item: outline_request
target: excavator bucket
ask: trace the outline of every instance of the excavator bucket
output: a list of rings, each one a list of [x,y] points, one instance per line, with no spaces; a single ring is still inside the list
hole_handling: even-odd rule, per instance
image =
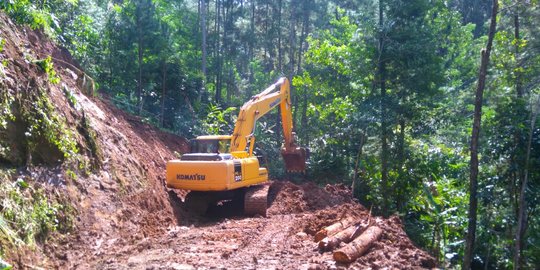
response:
[[[305,173],[306,169],[306,164],[307,152],[305,148],[297,147],[292,148],[282,148],[281,152],[286,168],[287,172],[296,172]]]

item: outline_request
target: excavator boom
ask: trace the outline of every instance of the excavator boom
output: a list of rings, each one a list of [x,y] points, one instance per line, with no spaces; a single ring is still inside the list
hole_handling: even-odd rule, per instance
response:
[[[283,77],[259,94],[254,96],[242,106],[233,132],[231,146],[231,152],[240,151],[244,150],[247,146],[248,139],[254,136],[253,135],[256,121],[274,108],[279,105],[281,115],[284,139],[284,144],[281,150],[281,153],[284,160],[287,172],[305,172],[306,168],[306,150],[296,145],[293,131],[292,110],[290,91],[290,85],[287,78]]]

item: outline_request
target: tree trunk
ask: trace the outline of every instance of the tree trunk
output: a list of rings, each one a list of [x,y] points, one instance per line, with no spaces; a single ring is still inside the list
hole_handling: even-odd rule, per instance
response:
[[[222,47],[223,47],[220,43],[221,20],[221,7],[220,0],[216,0],[216,13],[217,27],[216,38],[217,48],[216,57],[217,63],[216,76],[215,95],[215,99],[216,103],[220,104],[221,102],[221,82],[222,64],[221,66],[222,58]]]
[[[142,13],[140,6],[137,6],[137,15],[136,22],[137,32],[138,54],[138,69],[137,92],[137,102],[138,114],[141,115],[142,111],[143,104],[142,99],[142,64],[143,56],[142,23],[141,21]]]
[[[381,124],[381,191],[383,195],[382,209],[383,215],[387,216],[388,214],[388,195],[388,144],[387,140],[388,134],[387,130],[386,109],[386,67],[384,61],[384,48],[383,25],[384,21],[383,0],[379,0],[378,6],[379,12],[379,32],[378,48],[379,52],[378,61],[378,75],[380,86],[380,95],[381,99],[380,102]]]
[[[353,225],[335,234],[336,235],[326,237],[319,242],[319,249],[324,251],[333,249],[339,246],[341,242],[348,243],[353,240],[360,235],[371,225],[369,219],[357,225]]]
[[[302,24],[302,28],[298,48],[298,59],[296,73],[294,71],[294,60],[293,63],[292,69],[290,77],[292,81],[295,74],[301,74],[301,69],[303,50],[303,45],[305,41],[308,32],[309,26],[310,9],[306,6],[304,6],[304,16]],[[297,108],[297,98],[294,89],[294,85],[291,88],[291,98],[293,105],[293,109]],[[293,58],[294,56],[294,50],[291,50],[292,54],[290,57]],[[307,107],[307,101],[305,98],[304,103]],[[304,97],[307,98],[307,93],[306,91]],[[297,122],[296,119],[293,118],[293,122]],[[297,115],[296,113],[293,115]]]
[[[309,23],[310,11],[309,7],[305,6],[304,7],[304,16],[302,26],[301,34],[298,47],[298,58],[296,74],[299,74],[301,71],[302,56],[303,50],[303,45],[305,41],[309,28]]]
[[[108,46],[108,64],[109,68],[108,85],[110,87],[112,87],[112,85],[114,74],[115,69],[113,67],[113,54],[116,50],[114,49],[112,33],[113,30],[111,26],[110,27],[110,22],[111,18],[109,17],[108,19],[109,21],[106,26],[107,30],[107,38],[106,38]]]
[[[291,83],[296,73],[298,75],[298,70],[295,74],[294,68],[295,69],[296,32],[295,28],[296,12],[295,4],[291,2],[291,7],[289,25],[290,32],[289,33],[289,53],[288,57],[289,59],[289,63],[287,69]],[[298,105],[298,98],[296,88],[291,84],[290,92],[293,114],[293,124],[299,123],[298,118],[300,116],[296,111],[301,108]],[[303,33],[301,33],[300,42],[298,53],[301,54],[302,50],[302,45],[304,37],[302,37]],[[304,110],[300,120],[300,121],[304,121]],[[304,98],[308,97],[304,88]],[[307,100],[304,99],[303,103],[307,105]],[[299,54],[299,61],[301,57]],[[280,51],[284,50],[280,48]],[[283,74],[285,72],[282,70]],[[307,136],[305,132],[303,133]]]
[[[349,226],[354,223],[354,219],[350,217],[345,219],[340,220],[337,222],[322,229],[315,234],[315,239],[314,237],[315,242],[318,242],[324,239],[325,237],[330,236],[337,233],[341,231]]]
[[[166,87],[166,81],[167,65],[166,61],[163,61],[162,66],[162,91],[161,100],[160,119],[160,127],[163,128],[164,126],[164,115],[165,107]]]
[[[255,5],[255,1],[251,1],[251,10],[250,27],[249,48],[248,56],[249,58],[249,83],[255,82],[254,81],[254,72],[253,68],[251,64],[253,61],[254,56],[255,38],[255,11],[256,13]],[[248,87],[247,93],[249,98],[252,94],[251,90],[252,91],[250,87]]]
[[[269,1],[266,1],[265,10],[266,16],[264,22],[264,34],[265,39],[264,44],[264,53],[263,58],[264,62],[264,71],[268,71],[267,68],[268,62],[271,60],[268,60],[269,49],[268,46],[268,40],[270,39],[268,29],[268,21],[270,20]]]
[[[519,206],[518,221],[515,240],[514,265],[514,269],[520,269],[522,262],[522,253],[524,245],[524,238],[526,231],[527,226],[526,226],[528,217],[526,212],[527,206],[527,201],[526,196],[528,181],[528,167],[530,159],[530,155],[532,144],[532,137],[533,137],[536,120],[540,109],[540,96],[539,94],[535,108],[532,108],[532,113],[529,132],[528,136],[527,149],[525,158],[525,162],[524,179],[521,185],[520,193],[519,198]]]
[[[524,170],[525,164],[525,160],[521,158],[521,151],[523,146],[522,133],[521,129],[516,127],[514,134],[514,142],[516,146],[511,158],[512,166],[517,168],[517,173],[514,173],[518,177],[513,177],[513,185],[511,191],[512,205],[518,221],[518,228],[516,228],[516,234],[514,246],[514,250],[517,254],[514,254],[514,269],[519,269],[521,262],[520,260],[521,256],[521,251],[523,247],[522,234],[518,233],[523,230],[519,228],[519,220],[521,212],[521,193],[519,193],[519,185],[523,185],[525,181],[525,174]],[[515,52],[514,52],[516,64],[514,70],[516,95],[519,113],[518,114],[524,113],[525,111],[521,105],[521,101],[523,97],[523,92],[520,68],[520,31],[519,8],[519,1],[515,1],[515,12],[513,17],[514,21],[514,32]]]
[[[308,93],[307,95],[308,90],[304,86],[303,93],[303,100],[301,121],[302,125],[303,139],[304,139],[303,144],[309,144],[309,140],[308,121],[307,113],[308,101]]]
[[[523,96],[523,89],[522,84],[520,67],[519,58],[520,51],[519,48],[521,44],[520,39],[520,32],[519,9],[519,3],[516,3],[516,9],[514,17],[514,30],[515,48],[515,52],[516,68],[514,69],[516,93],[518,98],[522,98]]]
[[[202,53],[201,65],[201,69],[203,76],[203,87],[204,89],[204,84],[206,81],[207,72],[206,68],[207,54],[207,41],[206,20],[206,0],[200,0],[200,12],[201,14],[200,19],[200,23],[202,39],[201,49]]]
[[[289,44],[289,61],[290,59],[289,66],[289,77],[292,81],[292,79],[294,75],[295,59],[296,37],[296,10],[295,5],[292,1],[291,4],[291,12],[290,23]]]
[[[515,178],[513,181],[514,186],[512,190],[513,205],[515,212],[517,218],[518,214],[519,186],[524,181],[524,165],[523,153],[519,150],[522,150],[524,146],[521,129],[516,127],[514,134],[514,142],[516,146],[511,158],[512,162],[511,166],[516,168],[517,182]],[[518,115],[524,114],[526,112],[521,105],[521,101],[523,97],[523,92],[519,56],[520,52],[519,48],[520,44],[520,33],[519,10],[519,4],[516,0],[515,4],[514,25],[515,53],[514,53],[516,64],[514,69],[515,83],[518,111]]]
[[[408,185],[404,182],[406,181],[405,170],[403,169],[405,160],[405,134],[406,122],[402,111],[399,122],[399,133],[397,141],[397,163],[398,179],[396,184],[395,182],[392,192],[396,196],[395,201],[396,208],[398,212],[402,211],[404,203],[407,201],[406,198],[407,194],[404,193],[404,188]]]
[[[277,24],[278,30],[278,72],[282,72],[282,53],[281,36],[282,32],[281,34],[282,10],[282,0],[278,0],[278,26]]]
[[[289,79],[292,80],[294,76],[295,59],[296,39],[296,5],[294,1],[290,3],[289,36],[289,56],[288,54],[289,61],[287,69]],[[295,103],[296,99],[294,94],[291,90],[291,96],[293,103],[293,110],[295,110],[293,113],[293,117],[298,117],[296,111],[298,108]],[[297,119],[293,119],[293,123],[298,123],[298,121],[294,121]],[[304,100],[304,104],[306,104],[308,100]],[[303,113],[302,117],[305,115]],[[303,90],[307,91],[306,89]]]
[[[470,168],[469,206],[468,219],[468,227],[466,239],[466,244],[462,269],[470,269],[473,256],[476,229],[477,213],[477,208],[478,200],[477,196],[478,180],[478,144],[481,120],[483,94],[484,90],[487,73],[487,69],[493,41],[496,29],[496,20],[498,9],[498,0],[493,0],[493,8],[486,49],[482,50],[481,64],[478,79],[478,83],[476,91],[474,115],[472,131],[470,151],[471,151]]]
[[[227,65],[228,69],[227,70],[228,74],[226,80],[226,86],[227,96],[226,103],[227,101],[227,106],[230,106],[231,102],[232,95],[236,93],[236,91],[234,81],[234,72],[232,68],[231,60],[228,60],[228,64]]]
[[[215,0],[214,11],[215,16],[214,21],[214,32],[216,36],[213,46],[215,48],[212,50],[212,54],[214,59],[217,59],[218,55],[219,43],[219,33],[218,29],[219,29],[218,25],[219,9],[219,1],[221,0]]]
[[[363,131],[360,136],[360,143],[356,158],[355,163],[354,171],[353,175],[352,184],[351,190],[352,189],[353,196],[354,198],[355,190],[357,185],[356,180],[357,182],[358,172],[359,166],[364,144],[365,144],[366,135]]]
[[[361,235],[349,244],[333,253],[333,257],[335,261],[343,263],[350,263],[354,261],[361,256],[371,247],[374,242],[379,240],[381,236],[383,231],[379,227],[375,226],[371,226]]]
[[[232,80],[232,71],[230,61],[231,63],[230,57],[224,57],[230,55],[231,51],[229,43],[229,39],[227,37],[229,29],[229,24],[232,19],[230,16],[232,15],[231,9],[232,9],[230,1],[225,1],[223,8],[223,35],[222,58],[221,65],[223,66],[219,69],[223,71],[225,69],[224,73],[226,73],[225,77],[226,95],[226,104],[230,104],[232,87],[231,88]],[[223,80],[222,78],[220,88],[222,89],[223,84]]]

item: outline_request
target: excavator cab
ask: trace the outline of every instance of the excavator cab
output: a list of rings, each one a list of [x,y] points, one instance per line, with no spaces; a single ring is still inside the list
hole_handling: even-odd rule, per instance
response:
[[[230,144],[230,140],[231,136],[200,136],[190,141],[190,153],[183,154],[180,160],[187,161],[211,161],[228,160],[232,159],[232,155],[229,152]]]
[[[230,136],[200,136],[190,141],[191,149],[190,153],[228,153],[230,146]]]

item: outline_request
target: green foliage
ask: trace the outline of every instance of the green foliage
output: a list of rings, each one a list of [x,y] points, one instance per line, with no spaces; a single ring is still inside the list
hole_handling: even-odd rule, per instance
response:
[[[416,179],[421,179],[421,183],[408,183],[416,187],[404,192],[408,194],[416,194],[414,198],[408,201],[411,216],[407,220],[407,229],[412,238],[430,248],[441,262],[458,263],[462,249],[463,235],[466,228],[466,212],[468,199],[460,180],[467,175],[468,166],[465,156],[455,149],[442,144],[434,145],[423,140],[416,140],[411,142],[414,150],[410,163],[415,163],[410,176]]]
[[[58,84],[60,81],[60,77],[58,77],[54,68],[53,62],[51,56],[48,56],[47,58],[39,60],[34,61],[34,63],[40,67],[47,75],[50,82],[54,84]]]
[[[233,113],[238,109],[234,107],[230,107],[224,110],[223,110],[218,106],[210,104],[208,108],[208,114],[206,118],[202,122],[203,133],[211,135],[228,134],[232,134],[232,130],[234,126],[234,122]]]
[[[67,169],[65,173],[68,179],[69,179],[73,181],[77,181],[78,177],[76,173],[72,170],[71,169]]]
[[[27,24],[34,29],[44,29],[46,32],[51,33],[51,26],[53,23],[53,19],[50,14],[46,11],[40,8],[34,1],[26,0],[10,0],[8,1],[2,1],[0,8],[4,9],[5,11],[19,23]]]

